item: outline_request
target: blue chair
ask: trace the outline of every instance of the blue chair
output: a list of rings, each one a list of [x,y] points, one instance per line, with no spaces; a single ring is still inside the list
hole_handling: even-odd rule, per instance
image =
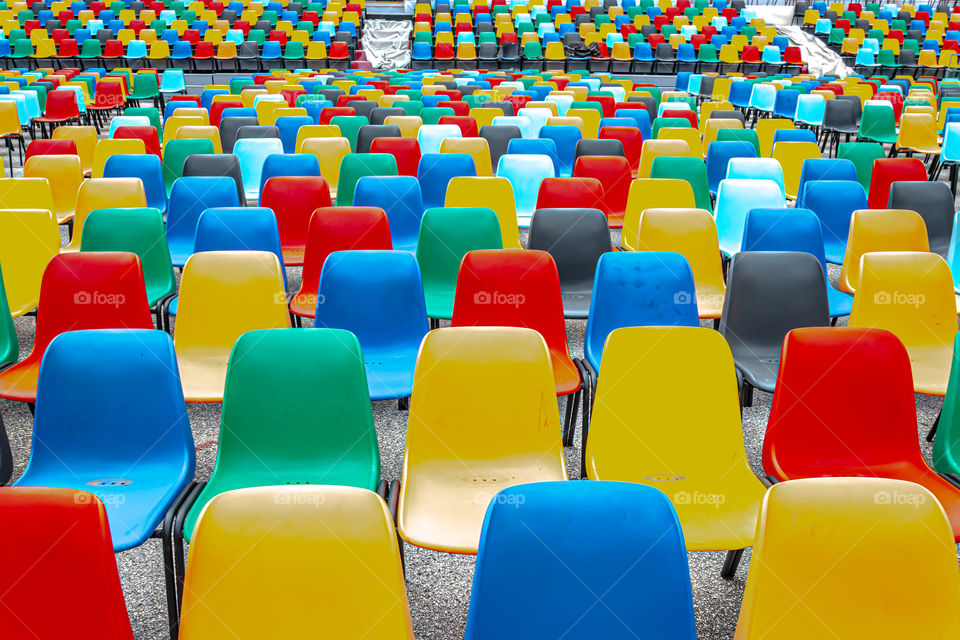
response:
[[[411,52],[411,60],[429,63],[432,59],[432,49],[430,44],[425,42],[414,42]],[[421,66],[414,66],[414,68],[425,68]]]
[[[417,176],[421,191],[423,209],[440,208],[444,206],[448,183],[454,177],[461,176],[476,177],[475,161],[470,154],[462,153],[438,153],[422,155],[419,162]]]
[[[115,552],[133,548],[147,540],[156,530],[169,508],[192,480],[195,468],[195,450],[171,337],[165,331],[126,329],[69,331],[57,336],[47,347],[39,375],[31,451],[27,467],[14,486],[45,486],[77,489],[93,493],[105,504]]]
[[[811,95],[805,94],[798,97],[795,121],[812,126],[822,126],[824,117],[826,101],[822,95]]]
[[[617,109],[615,112],[615,118],[629,118],[634,121],[634,125],[639,129],[644,140],[652,138],[652,126],[649,112],[646,108],[638,109],[631,109]]]
[[[850,221],[853,211],[868,208],[867,194],[857,180],[818,180],[809,182],[805,186],[803,202],[805,208],[811,210],[819,218],[823,232],[826,261],[836,264],[841,264],[845,254],[850,225]]]
[[[817,139],[815,133],[809,129],[779,129],[774,132],[773,143],[774,148],[778,142],[812,142],[816,143]]]
[[[358,338],[363,356],[371,401],[410,397],[412,390],[414,369],[420,345],[429,328],[420,270],[416,259],[412,254],[401,251],[337,251],[330,254],[324,263],[320,278],[314,327],[349,330]]]
[[[716,212],[715,217],[721,252],[731,257],[741,249],[745,217],[749,211],[757,208],[782,209],[786,206],[783,191],[772,180],[742,179],[726,179],[721,182],[716,201]]]
[[[770,180],[778,184],[782,192],[784,192],[783,170],[778,160],[770,158],[732,158],[728,164],[726,179],[761,179]]]
[[[269,155],[283,154],[282,142],[277,138],[244,138],[236,141],[233,151],[240,163],[246,200],[258,200],[261,186],[261,176],[264,163]]]
[[[259,180],[258,200],[268,179],[277,176],[292,176],[321,177],[318,157],[310,153],[300,154],[286,154],[278,153],[269,155],[265,158],[262,164]],[[241,156],[241,172],[243,172],[243,160]]]
[[[637,43],[634,47],[633,52],[632,73],[651,73],[655,60],[650,43],[642,42],[644,43]]]
[[[732,106],[742,109],[750,108],[751,96],[755,85],[747,81],[739,80],[731,83],[728,98]]]
[[[670,638],[676,640],[695,640],[696,634],[687,556],[683,536],[674,507],[662,492],[649,486],[619,482],[593,481],[585,482],[549,482],[521,485],[499,491],[490,502],[482,528],[464,640],[552,638]]]
[[[229,95],[229,91],[225,89],[203,89],[200,94],[200,106],[208,111],[210,110],[214,97],[218,95]]]
[[[169,57],[172,60],[188,60],[192,58],[193,52],[192,44],[188,41],[182,40],[173,43]]]
[[[118,116],[115,116],[111,119],[108,134],[108,138],[113,138],[117,129],[124,126],[151,126],[150,119],[146,116],[127,116],[122,115]]]
[[[441,103],[450,101],[449,96],[443,95],[424,95],[419,99],[425,108],[431,108],[440,106]]]
[[[802,95],[800,91],[787,89],[784,89],[777,92],[774,104],[774,115],[778,117],[785,118],[793,120],[796,114],[798,97]]]
[[[751,142],[743,141],[714,141],[709,145],[706,160],[706,165],[710,192],[714,195],[718,192],[720,181],[726,178],[728,164],[731,158],[757,158],[756,149]]]
[[[696,51],[693,44],[687,43],[680,43],[676,51],[677,69],[693,69],[698,63]]]
[[[261,60],[276,60],[282,58],[282,47],[278,41],[268,40],[263,44],[260,56]]]
[[[554,165],[555,177],[561,176],[561,168],[556,144],[553,140],[540,138],[530,139],[519,138],[521,139],[513,139],[508,143],[507,154],[514,155],[545,155],[551,158]]]
[[[621,251],[602,254],[597,265],[590,308],[587,319],[584,347],[585,361],[592,373],[594,384],[600,368],[603,347],[610,332],[618,328],[632,326],[699,326],[698,310],[692,271],[686,258],[682,254],[671,252],[645,251],[629,252]]]
[[[537,138],[538,132],[534,130],[533,124],[529,118],[525,116],[496,116],[491,123],[495,126],[514,126],[519,129],[523,138]]]
[[[424,210],[419,181],[411,176],[362,176],[356,184],[352,206],[371,206],[383,209],[388,219],[393,247],[397,251],[415,252],[420,223]]]
[[[552,140],[555,144],[559,166],[559,176],[568,177],[572,175],[577,143],[582,139],[582,132],[577,126],[563,126],[546,126],[540,129],[539,139]],[[647,110],[637,110],[645,113]]]
[[[417,135],[418,142],[420,146],[421,154],[432,154],[440,152],[440,147],[444,138],[453,137],[462,137],[462,132],[459,126],[453,124],[422,125],[418,130]]]
[[[320,120],[320,113],[324,107],[333,107],[333,102],[326,100],[310,100],[305,102],[301,105],[307,112],[308,116],[313,119],[313,124],[319,124]]]
[[[146,57],[147,53],[147,49],[146,42],[141,40],[131,40],[128,44],[125,59],[128,60],[142,59]]]
[[[795,205],[800,208],[804,208],[803,199],[805,185],[809,182],[820,180],[858,180],[856,167],[851,160],[832,158],[809,158],[804,161],[801,170],[801,175],[798,187],[798,197]]]
[[[517,215],[518,227],[529,227],[530,219],[537,207],[537,199],[541,181],[545,178],[556,177],[553,159],[546,155],[515,155],[505,154],[500,157],[496,171],[496,176],[505,177],[510,181],[513,189]]]
[[[232,177],[180,177],[173,183],[167,208],[166,231],[173,265],[182,267],[193,252],[197,224],[200,216],[207,208],[218,207],[236,207],[241,205],[236,184]]]
[[[162,93],[168,93],[173,94],[186,92],[184,72],[182,69],[165,69],[161,76],[161,82],[159,90]]]
[[[103,178],[114,178],[127,177],[138,178],[143,182],[147,206],[158,210],[162,213],[166,212],[167,206],[167,196],[160,157],[153,154],[118,154],[109,157],[104,165]]]
[[[749,107],[758,112],[773,113],[777,90],[776,86],[764,83],[753,85],[753,90],[750,97]],[[737,105],[731,101],[731,104]]]
[[[272,209],[264,207],[216,207],[207,209],[200,215],[197,225],[194,246],[194,253],[209,251],[267,251],[276,255],[280,264],[286,288],[286,276],[277,220]]]
[[[309,116],[281,116],[274,122],[280,134],[280,138],[283,148],[284,154],[294,154],[296,151],[296,143],[297,137],[300,127],[315,124],[313,118]]]
[[[746,215],[741,251],[785,251],[810,253],[816,257],[822,266],[824,274],[827,274],[822,228],[819,220],[813,212],[807,209],[752,209]],[[849,316],[853,300],[852,296],[833,287],[827,278],[827,291],[831,317]]]

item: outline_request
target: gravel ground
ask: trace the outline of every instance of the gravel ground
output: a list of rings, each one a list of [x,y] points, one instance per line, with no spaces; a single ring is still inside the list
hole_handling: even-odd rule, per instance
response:
[[[423,640],[452,640],[463,636],[475,558],[429,551],[407,545],[405,550],[407,587],[416,636]],[[723,580],[718,575],[725,554],[721,552],[688,554],[692,581],[698,632],[700,640],[721,640],[733,637],[751,555],[747,551],[734,580]],[[137,640],[161,640],[167,637],[165,598],[160,542],[152,538],[140,547],[120,553],[117,558],[130,618]],[[406,413],[398,410],[396,401],[375,402],[373,407],[380,448],[383,477],[388,480],[400,477],[403,453]],[[197,479],[208,479],[215,461],[220,412],[220,404],[191,404],[188,411],[197,448]],[[30,447],[32,419],[27,407],[19,403],[0,401],[0,410],[8,431],[16,465],[15,475],[22,473]],[[743,431],[747,455],[755,472],[761,474],[761,447],[772,396],[755,391],[754,406],[743,410]],[[924,453],[929,461],[931,446],[922,439],[940,409],[941,399],[917,395],[918,433]],[[32,344],[35,322],[31,316],[16,319],[22,355],[28,354]],[[567,321],[568,340],[574,356],[582,356],[585,321]],[[580,450],[578,445],[566,450],[568,470],[579,470]],[[300,268],[289,268],[289,291],[299,288]],[[830,277],[835,283],[840,270],[831,264]],[[702,326],[712,326],[711,320]],[[579,443],[579,433],[573,442]]]

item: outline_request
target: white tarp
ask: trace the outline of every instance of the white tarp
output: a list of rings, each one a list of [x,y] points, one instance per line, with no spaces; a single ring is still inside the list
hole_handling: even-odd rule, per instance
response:
[[[828,75],[834,75],[840,77],[845,77],[852,74],[853,70],[845,64],[839,54],[830,49],[824,42],[810,33],[803,31],[799,26],[790,25],[786,26],[776,26],[778,34],[788,37],[792,45],[800,47],[802,54],[802,58],[807,64],[809,73],[817,77]]]
[[[412,25],[410,21],[376,20],[367,19],[364,23],[362,39],[363,49],[367,59],[375,69],[395,69],[409,66],[411,57],[409,41]]]

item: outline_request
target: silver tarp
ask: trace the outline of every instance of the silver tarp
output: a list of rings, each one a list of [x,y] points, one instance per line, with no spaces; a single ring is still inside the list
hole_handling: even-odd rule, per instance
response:
[[[779,35],[788,37],[791,44],[800,47],[803,59],[807,64],[809,73],[817,77],[828,75],[834,75],[840,77],[845,77],[852,74],[853,70],[845,64],[840,56],[829,48],[822,40],[794,25],[784,26],[776,26]]]
[[[367,59],[376,69],[395,69],[408,66],[411,58],[410,54],[409,41],[412,24],[408,21],[378,20],[365,20],[362,38],[363,49]]]

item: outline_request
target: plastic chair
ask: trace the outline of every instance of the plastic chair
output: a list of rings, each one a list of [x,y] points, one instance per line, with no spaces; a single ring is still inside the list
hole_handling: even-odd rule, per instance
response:
[[[851,214],[855,211],[868,208],[867,197],[859,183],[851,180],[817,180],[807,183],[805,188],[804,207],[814,212],[820,221],[823,232],[824,249],[827,261],[838,264],[843,261],[850,224]]]
[[[564,444],[571,444],[576,413],[583,390],[585,377],[579,366],[570,355],[565,328],[560,282],[556,265],[551,255],[543,251],[480,250],[468,252],[464,257],[458,275],[451,326],[522,326],[538,330],[547,344],[554,373],[556,396],[567,396]]]
[[[772,633],[784,637],[816,635],[828,629],[842,637],[864,633],[876,638],[895,638],[905,634],[953,634],[960,626],[955,605],[956,574],[952,570],[951,537],[949,524],[932,493],[914,483],[877,478],[816,478],[782,483],[772,487],[760,510],[757,542],[753,556],[735,637],[750,640]],[[920,572],[937,591],[931,598],[921,597],[907,585]],[[912,560],[891,569],[877,562],[891,552]],[[825,580],[823,570],[813,570],[818,558],[837,557]],[[795,598],[799,593],[798,606],[784,610],[784,598]],[[895,612],[883,606],[883,601],[899,603]]]
[[[211,500],[197,526],[186,569],[179,638],[189,640],[227,633],[231,629],[244,628],[255,634],[272,633],[294,637],[309,633],[315,622],[309,615],[287,615],[281,621],[269,620],[258,612],[258,606],[276,607],[291,606],[301,612],[310,603],[323,602],[331,609],[324,622],[338,636],[350,637],[365,633],[413,640],[413,635],[396,534],[382,499],[373,492],[354,487],[314,486],[269,486],[222,493]],[[269,591],[250,590],[247,586],[267,574],[274,575]],[[332,579],[318,582],[310,577],[323,573]]]
[[[656,179],[670,179],[679,177],[690,183],[695,199],[695,206],[701,209],[712,210],[712,204],[706,167],[704,161],[695,157],[673,156],[663,156],[654,158],[650,168],[650,177]]]
[[[84,223],[87,216],[93,210],[105,208],[138,208],[147,206],[143,183],[139,178],[96,178],[83,182],[78,191],[77,202],[73,224],[73,232],[70,243],[60,251],[65,252],[74,252],[79,251],[81,242]]]
[[[354,191],[359,180],[365,176],[398,176],[396,159],[392,155],[383,153],[371,153],[367,154],[351,154],[344,156],[340,164],[340,174],[337,183],[336,206],[354,206]],[[323,167],[320,171],[323,175]]]
[[[785,203],[783,194],[778,185],[771,180],[739,179],[726,179],[721,181],[717,196],[715,216],[719,240],[720,250],[729,257],[741,250],[745,221],[749,211],[756,208],[769,209],[785,209]]]
[[[424,209],[419,184],[416,179],[409,176],[363,176],[358,180],[352,206],[380,207],[385,211],[389,220],[393,246],[397,250],[413,252],[416,246],[416,242]]]
[[[45,311],[41,321],[37,323],[36,334],[31,352],[20,362],[0,372],[0,397],[28,403],[35,403],[41,359],[51,342],[61,333],[86,329],[115,328],[154,328],[146,297],[142,271],[137,256],[130,253],[109,252],[94,254],[65,254],[52,257],[43,274],[38,305],[53,311]]]
[[[431,318],[448,319],[452,317],[457,275],[463,257],[469,251],[481,249],[502,249],[502,241],[496,215],[493,210],[485,208],[450,207],[450,208],[428,208],[423,215],[416,247],[416,256],[422,276],[427,315]]]
[[[262,169],[267,157],[273,154],[283,154],[282,142],[276,138],[247,138],[238,140],[234,146],[233,152],[239,159],[243,179],[245,196],[247,200],[258,200],[260,191]]]
[[[769,180],[775,183],[783,190],[784,186],[782,169],[780,163],[771,158],[752,158],[734,157],[728,161],[725,179],[760,179]]]
[[[792,120],[777,118],[766,118],[756,121],[756,130],[760,147],[760,157],[771,157],[774,144],[774,137],[777,131],[786,130],[795,130],[795,125]]]
[[[822,157],[820,147],[814,142],[780,142],[775,144],[772,153],[772,158],[780,163],[783,169],[785,190],[786,197],[792,201],[798,198],[801,175],[804,164],[807,159],[818,159]],[[803,206],[807,206],[806,201]]]
[[[635,250],[637,245],[636,233],[639,226],[639,220],[645,210],[653,208],[694,208],[696,203],[690,183],[678,178],[662,179],[641,179],[637,178],[631,183],[621,238],[621,247],[630,250]]]
[[[484,515],[495,491],[461,479],[498,478],[497,489],[533,482],[567,480],[557,412],[542,409],[552,403],[555,390],[550,357],[544,338],[532,329],[516,327],[454,327],[428,332],[419,354],[414,379],[414,390],[407,430],[402,481],[393,494],[398,496],[398,531],[403,540],[417,546],[451,552],[476,553],[479,544]],[[478,432],[486,436],[480,440],[497,443],[495,448],[478,446]],[[460,407],[456,426],[449,421],[451,407]],[[497,404],[482,400],[497,397]]]
[[[787,332],[798,327],[830,325],[830,313],[825,272],[816,256],[807,252],[789,251],[756,251],[751,248],[734,256],[728,271],[727,292],[719,329],[729,342],[738,371],[742,374],[741,398],[743,406],[752,406],[753,388],[772,393],[775,387],[782,343]],[[760,222],[752,212],[753,225],[763,224],[761,216]],[[752,240],[752,236],[745,236],[745,242]]]
[[[214,151],[213,143],[207,139],[178,139],[172,140],[166,144],[163,151],[162,166],[164,180],[167,196],[169,196],[174,182],[177,178],[182,177],[184,164],[190,155],[212,155]]]
[[[70,601],[83,608],[92,618],[84,624],[84,632],[126,640],[133,638],[111,541],[111,533],[104,504],[90,492],[62,488],[24,487],[5,489],[0,496],[0,513],[8,523],[0,537],[5,547],[18,549],[6,562],[8,568],[0,585],[4,592],[5,607],[0,615],[0,623],[10,637],[66,637],[76,633],[76,621],[69,616],[53,615],[43,601],[44,597],[59,601]]]
[[[512,185],[505,177],[453,177],[448,184],[445,207],[473,207],[478,202],[482,202],[496,213],[498,219],[503,248],[522,248],[519,238],[516,207]]]
[[[463,153],[437,153],[421,155],[417,172],[417,176],[423,200],[423,208],[426,209],[444,206],[448,182],[455,176],[476,176],[476,169],[473,156]]]
[[[536,201],[541,181],[555,176],[555,171],[553,161],[549,156],[538,154],[525,155],[503,154],[498,163],[496,173],[498,177],[508,178],[513,187],[518,225],[526,228],[530,223],[530,218],[536,209]]]
[[[808,183],[821,180],[843,181],[859,181],[856,166],[849,160],[834,158],[807,158],[802,164],[796,202],[796,206],[801,208],[805,207],[804,202],[805,187]]]
[[[897,337],[887,330],[852,328],[810,328],[791,331],[786,337],[780,371],[763,445],[763,467],[766,473],[780,480],[829,476],[864,476],[904,480],[921,485],[932,492],[936,497],[950,521],[955,538],[960,528],[960,493],[956,487],[929,467],[920,450],[909,354]],[[837,385],[844,385],[849,391],[841,403],[836,398]],[[862,372],[882,369],[884,376],[864,378]],[[915,513],[919,505],[911,504],[909,509]]]
[[[602,199],[598,202],[589,203],[581,206],[600,208],[606,216],[610,228],[618,228],[622,227],[632,180],[630,165],[626,158],[619,156],[582,156],[576,159],[573,172],[573,178],[594,178],[602,183]],[[571,202],[568,206],[572,207],[579,206]]]
[[[51,209],[18,209],[8,208],[0,218],[0,252],[9,258],[3,273],[6,298],[12,317],[19,317],[36,308],[40,294],[42,277],[48,262],[60,252],[61,238],[56,219]],[[15,182],[19,185],[27,181],[22,179]],[[0,182],[4,186],[4,182],[14,182],[10,180]]]
[[[951,244],[954,215],[954,195],[945,182],[897,181],[890,184],[889,207],[893,209],[910,209],[919,213],[924,221],[928,236],[930,250],[945,256]]]
[[[756,151],[752,144],[743,141],[725,142],[716,141],[709,145],[706,157],[706,166],[709,186],[711,194],[717,194],[721,182],[726,176],[728,164],[732,158],[756,158]]]
[[[560,176],[571,176],[575,159],[575,151],[577,144],[582,138],[582,134],[579,128],[572,126],[549,125],[541,128],[539,134],[539,138],[553,140],[557,148],[557,156],[560,163]]]
[[[592,383],[596,384],[605,343],[614,329],[632,326],[699,326],[694,280],[688,261],[680,253],[653,251],[611,252],[601,256],[597,266],[584,343],[584,364],[590,374]]]
[[[234,180],[228,177],[184,177],[176,180],[170,195],[167,218],[167,237],[173,264],[182,267],[194,251],[194,242],[197,223],[204,210],[214,207],[232,207],[241,206]]]
[[[261,206],[271,208],[276,216],[283,253],[283,263],[288,266],[302,265],[307,240],[310,217],[317,208],[331,207],[330,190],[323,178],[311,176],[276,176],[268,179],[261,191]]]
[[[950,268],[943,258],[933,253],[894,252],[864,254],[861,260],[860,275],[849,323],[853,327],[866,327],[886,329],[892,332],[900,339],[910,356],[916,393],[941,396],[945,394],[952,356],[954,336],[957,332],[957,311]]]
[[[885,158],[874,161],[868,196],[869,209],[888,209],[891,186],[893,182],[914,181],[927,181],[927,176],[924,164],[918,158]]]
[[[463,137],[460,129],[457,125],[425,124],[418,129],[417,135],[417,139],[420,146],[421,155],[426,154],[434,154],[439,153],[441,144],[444,139],[450,137]]]
[[[627,628],[639,634],[665,635],[680,639],[695,639],[691,590],[682,534],[674,510],[661,492],[651,488],[623,483],[593,482],[589,483],[547,482],[517,486],[497,493],[487,511],[482,530],[465,632],[467,640],[495,637],[520,638],[542,634],[557,638],[573,627],[589,635],[615,637]],[[607,607],[596,607],[590,593],[607,593]],[[505,606],[521,597],[530,605],[521,612]],[[567,605],[562,612],[554,612],[550,603],[563,596]],[[644,605],[636,607],[628,603],[634,596]],[[610,554],[623,560],[624,565],[612,561]],[[560,516],[566,507],[571,509],[569,517]],[[558,555],[571,560],[558,564]]]
[[[538,208],[531,220],[528,248],[532,250],[542,250],[550,253],[556,264],[559,276],[565,317],[585,319],[590,307],[596,265],[602,255],[613,250],[607,218],[595,208],[579,209],[566,207],[558,209]]]
[[[693,274],[698,314],[700,318],[719,318],[722,311],[726,288],[724,281],[721,256],[717,239],[717,232],[713,217],[709,210],[699,209],[646,209],[639,219],[639,228],[636,232],[637,239],[636,250],[643,251],[675,252],[685,256]]]
[[[270,154],[264,160],[261,168],[259,189],[261,195],[267,181],[273,177],[321,177],[321,171],[318,158],[312,154]]]
[[[928,156],[939,156],[942,148],[938,142],[938,129],[936,117],[928,114],[914,113],[904,113],[901,119],[897,139],[897,152],[905,149],[909,152],[924,154]]]
[[[194,253],[213,251],[264,251],[272,253],[278,258],[285,287],[287,283],[276,217],[272,210],[262,207],[223,207],[206,209],[198,218],[194,244]],[[171,314],[175,313],[174,304],[170,304]]]
[[[167,197],[160,158],[152,154],[130,155],[117,154],[109,157],[104,166],[104,178],[139,178],[143,183],[147,206],[165,213],[167,204]]]
[[[585,437],[586,477],[597,480],[610,479],[639,483],[659,489],[665,470],[688,469],[691,456],[698,460],[691,470],[671,477],[671,498],[683,529],[686,548],[691,551],[733,550],[721,575],[732,578],[743,548],[753,545],[756,532],[756,515],[765,492],[764,484],[751,471],[744,448],[733,358],[724,338],[709,328],[682,327],[630,327],[613,330],[606,342],[603,373],[597,387],[597,402]],[[680,444],[675,437],[653,434],[652,425],[662,421],[667,405],[662,402],[664,389],[653,381],[666,379],[684,379],[686,383],[665,392],[679,399],[694,390],[700,397],[709,396],[708,402],[692,410],[679,427],[691,435],[696,434],[697,446],[693,448]],[[635,398],[639,392],[644,409],[627,417],[615,411],[630,394]],[[723,500],[692,500],[693,495],[725,496]],[[682,353],[690,354],[686,359],[677,356]]]
[[[855,210],[851,217],[849,234],[838,283],[839,289],[851,293],[855,292],[859,282],[861,258],[864,254],[877,251],[904,251],[923,252],[930,251],[926,228],[923,219],[916,211],[887,209],[873,210]]]
[[[894,110],[889,103],[872,100],[868,100],[864,103],[859,127],[858,138],[863,140],[885,144],[896,144],[897,136]]]
[[[56,486],[91,492],[103,502],[110,522],[115,552],[138,546],[154,533],[167,510],[194,476],[194,445],[182,395],[171,339],[162,332],[130,329],[143,325],[142,318],[119,331],[69,331],[56,337],[47,347],[37,388],[37,402],[31,459],[16,486]],[[129,269],[137,261],[133,255],[116,253],[69,256],[72,267],[79,267],[79,260],[113,260]],[[78,367],[90,372],[86,383],[76,377]],[[110,294],[93,293],[90,306],[101,306],[93,297]],[[138,429],[128,429],[130,419],[135,419]],[[136,270],[135,276],[142,291],[142,278]]]

